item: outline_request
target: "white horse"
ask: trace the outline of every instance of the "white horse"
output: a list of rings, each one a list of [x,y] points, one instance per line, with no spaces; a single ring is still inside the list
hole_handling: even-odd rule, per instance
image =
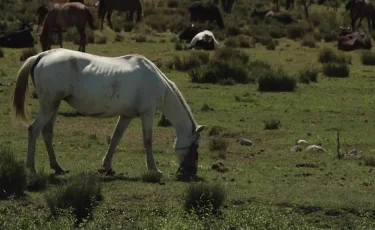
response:
[[[102,162],[103,169],[108,174],[113,174],[111,161],[117,146],[125,131],[133,118],[140,117],[142,122],[143,137],[146,154],[147,169],[162,173],[157,167],[152,153],[152,130],[155,113],[158,109],[170,120],[176,131],[176,138],[173,144],[180,164],[179,171],[183,173],[196,174],[198,166],[198,150],[201,132],[205,126],[198,125],[194,119],[189,107],[175,84],[166,77],[150,60],[140,55],[129,55],[118,57],[105,57],[59,48],[40,53],[27,59],[19,71],[13,99],[13,116],[24,122],[28,121],[28,109],[25,105],[25,95],[27,90],[29,72],[37,95],[40,107],[36,118],[28,128],[28,148],[26,166],[31,172],[35,172],[35,151],[36,141],[41,131],[49,155],[50,167],[58,174],[66,173],[56,160],[52,143],[53,135],[53,129],[59,106],[62,100],[66,101],[69,105],[80,113],[87,116],[104,118],[119,116],[116,127],[111,137],[110,145]]]
[[[197,48],[201,48],[205,50],[212,50],[217,49],[219,44],[211,31],[207,30],[205,30],[195,35],[193,39],[192,39],[188,48],[190,49]]]

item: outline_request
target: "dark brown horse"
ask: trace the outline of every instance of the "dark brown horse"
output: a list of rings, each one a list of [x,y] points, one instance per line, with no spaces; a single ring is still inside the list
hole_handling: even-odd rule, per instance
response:
[[[53,8],[49,10],[44,20],[42,31],[40,35],[40,41],[43,51],[51,49],[51,37],[53,29],[57,29],[59,34],[60,46],[62,49],[62,28],[76,27],[78,32],[80,35],[80,45],[78,51],[85,52],[86,38],[86,34],[85,30],[87,22],[92,30],[96,29],[93,23],[93,18],[92,14],[88,8],[84,4],[76,2],[71,3],[55,4]]]
[[[35,45],[37,42],[37,37],[40,31],[40,28],[44,21],[45,16],[46,16],[50,9],[51,9],[55,6],[54,5],[58,6],[60,4],[56,3],[50,3],[46,4],[43,4],[37,8],[36,12],[37,20],[37,28],[35,32]],[[83,4],[84,4],[84,0],[68,0],[68,2],[79,2]],[[57,34],[58,31],[55,29],[53,32]]]
[[[140,0],[99,0],[98,17],[101,18],[101,29],[103,29],[103,24],[105,15],[107,14],[107,20],[109,27],[113,30],[112,22],[111,21],[111,17],[113,10],[116,10],[120,12],[126,12],[127,14],[127,20],[129,21],[133,21],[133,16],[135,12],[137,15],[136,22],[140,22],[142,18],[142,14],[143,10],[142,4]]]
[[[375,23],[374,25],[375,15],[375,11],[374,7],[370,1],[368,0],[352,0],[347,3],[345,7],[346,11],[350,10],[351,26],[354,31],[356,28],[355,24],[359,17],[360,19],[358,26],[359,28],[361,25],[362,20],[365,16],[367,18],[369,31],[371,31],[371,29],[375,29]]]
[[[199,2],[193,2],[188,8],[188,10],[190,14],[190,20],[191,22],[198,21],[207,21],[212,22],[216,21],[216,23],[221,29],[225,28],[221,13],[216,5],[210,3],[206,4]]]

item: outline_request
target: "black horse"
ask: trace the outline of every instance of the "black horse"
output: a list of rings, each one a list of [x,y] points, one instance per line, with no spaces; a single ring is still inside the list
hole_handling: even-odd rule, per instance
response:
[[[222,29],[225,28],[221,13],[216,5],[210,3],[206,4],[200,2],[196,2],[191,4],[188,8],[188,10],[190,14],[190,21],[207,21],[212,22],[216,21],[217,25]]]
[[[179,38],[181,40],[191,41],[195,36],[196,35],[201,31],[202,31],[201,29],[197,27],[193,24],[192,24],[181,32],[180,31]]]

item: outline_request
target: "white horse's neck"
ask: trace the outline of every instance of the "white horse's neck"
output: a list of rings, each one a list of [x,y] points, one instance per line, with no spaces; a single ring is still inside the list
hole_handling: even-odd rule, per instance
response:
[[[177,139],[183,138],[181,139],[190,138],[193,133],[193,127],[195,130],[196,124],[191,113],[189,108],[187,104],[183,102],[182,96],[174,85],[173,83],[169,82],[170,87],[168,87],[167,92],[164,99],[164,103],[162,107],[162,112],[165,116],[172,124],[176,130]]]

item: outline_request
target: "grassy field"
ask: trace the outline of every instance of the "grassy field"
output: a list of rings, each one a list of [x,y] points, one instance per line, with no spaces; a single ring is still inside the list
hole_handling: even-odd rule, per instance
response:
[[[336,49],[336,42],[322,42],[317,38],[322,31],[314,31],[317,48],[310,48],[301,45],[301,39],[279,38],[274,51],[258,43],[252,48],[239,48],[249,56],[250,62],[260,60],[281,68],[292,77],[308,67],[319,68],[318,82],[308,84],[298,83],[295,92],[262,92],[258,90],[258,83],[228,85],[192,83],[187,71],[177,71],[169,67],[175,55],[188,56],[196,51],[176,50],[175,34],[169,31],[158,32],[145,24],[130,32],[115,33],[105,25],[104,31],[95,31],[95,37],[106,36],[106,44],[90,43],[85,52],[106,56],[119,56],[132,53],[142,54],[156,63],[169,78],[176,83],[190,106],[197,122],[208,126],[203,133],[200,150],[198,175],[201,181],[187,183],[176,180],[174,175],[178,165],[172,146],[175,133],[173,127],[161,127],[157,125],[161,114],[156,117],[154,128],[154,153],[159,169],[164,172],[160,183],[147,183],[142,180],[146,168],[140,120],[133,121],[119,145],[113,160],[113,168],[118,173],[114,176],[101,176],[102,199],[94,210],[92,218],[80,224],[79,228],[86,229],[375,229],[375,174],[374,165],[375,149],[373,129],[375,104],[373,100],[374,67],[361,63],[362,50],[345,53],[351,57],[349,78],[334,78],[325,76],[321,70],[322,64],[318,62],[319,52],[324,48]],[[64,102],[59,111],[54,134],[54,147],[59,161],[64,168],[71,171],[67,175],[54,177],[45,189],[38,191],[26,191],[24,196],[0,200],[0,229],[71,229],[78,228],[73,217],[67,214],[52,218],[45,198],[57,190],[61,190],[64,179],[74,179],[82,172],[96,172],[108,147],[108,138],[111,134],[118,118],[100,119],[79,116]],[[3,149],[10,148],[18,159],[25,160],[27,146],[27,128],[10,122],[11,101],[17,73],[23,62],[19,60],[23,50],[2,48],[4,55],[0,60],[0,143]],[[184,195],[188,186],[197,183],[218,184],[225,190],[226,198],[220,215],[199,218],[184,211]],[[42,137],[39,137],[36,150],[36,168],[49,174],[54,172],[50,170],[47,154]],[[290,150],[300,138],[312,144],[321,145],[327,152],[304,151],[294,152]],[[340,153],[344,154],[354,149],[361,151],[361,158],[337,157],[337,131],[340,132]],[[228,144],[227,149],[213,151],[209,148],[213,138]],[[224,16],[230,23],[243,20],[233,15],[244,10],[236,5],[232,14]],[[314,20],[316,12],[326,15],[335,14],[325,8],[315,6],[310,20]],[[31,98],[31,92],[28,100],[33,116],[38,111],[38,100]],[[275,129],[266,129],[264,125],[272,120],[280,121],[280,125]],[[224,47],[224,39],[230,38],[228,30],[218,35],[220,46]],[[212,164],[222,163],[229,171],[221,172],[212,169]],[[251,29],[251,19],[247,16],[243,21],[242,31]],[[242,138],[253,140],[254,146],[244,146],[239,143]],[[64,42],[64,48],[77,50],[78,46],[70,42]],[[222,130],[219,137],[209,136],[213,129]],[[146,42],[135,39],[146,35]],[[116,38],[123,36],[123,40],[115,42]],[[145,21],[149,22],[147,15],[145,10]],[[148,36],[144,31],[152,31]],[[41,50],[38,44],[37,51]]]

